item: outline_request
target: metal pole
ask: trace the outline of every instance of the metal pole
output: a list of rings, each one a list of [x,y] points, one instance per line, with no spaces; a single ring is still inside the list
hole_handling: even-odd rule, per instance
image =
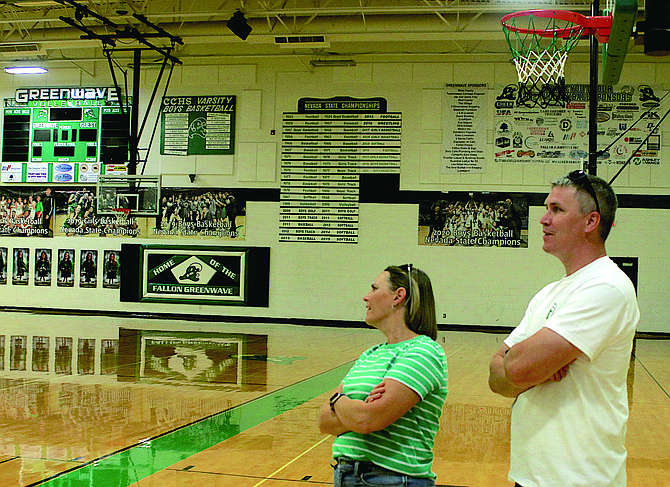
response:
[[[590,62],[589,117],[589,155],[587,172],[593,175],[597,175],[597,139],[597,133],[598,129],[597,124],[598,100],[598,41],[595,35],[590,35]],[[599,15],[599,0],[593,0],[591,14],[593,16]]]
[[[139,103],[140,81],[141,49],[134,49],[134,55],[133,78],[133,95],[131,109],[130,132],[129,143],[130,155],[128,167],[128,175],[136,175],[138,152],[138,147]]]

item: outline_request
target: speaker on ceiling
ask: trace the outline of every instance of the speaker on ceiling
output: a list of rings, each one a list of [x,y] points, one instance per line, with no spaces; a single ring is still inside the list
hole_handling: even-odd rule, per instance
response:
[[[666,0],[646,0],[645,5],[644,40],[644,51],[646,55],[655,56],[665,56],[670,54],[670,3]]]
[[[248,25],[247,20],[244,15],[241,11],[237,10],[226,24],[229,29],[236,35],[243,40],[246,40],[248,36],[252,30],[252,27]]]

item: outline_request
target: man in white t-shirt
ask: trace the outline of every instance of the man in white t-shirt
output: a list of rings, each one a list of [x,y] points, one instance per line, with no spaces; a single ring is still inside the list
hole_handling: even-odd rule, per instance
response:
[[[512,408],[510,480],[522,487],[620,487],[626,485],[626,458],[625,439],[628,410],[626,379],[639,312],[634,288],[630,280],[606,254],[605,241],[613,225],[617,204],[615,193],[604,180],[579,170],[552,182],[552,189],[546,200],[546,211],[540,222],[543,227],[543,250],[559,259],[565,267],[566,275],[560,280],[545,287],[532,299],[520,324],[507,338],[491,360],[489,382],[492,391],[516,399]]]

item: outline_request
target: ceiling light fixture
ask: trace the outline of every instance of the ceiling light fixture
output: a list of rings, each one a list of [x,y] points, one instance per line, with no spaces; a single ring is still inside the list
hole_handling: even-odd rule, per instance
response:
[[[311,60],[309,64],[316,67],[329,66],[356,66],[355,60],[351,59],[327,59],[323,60]]]
[[[46,68],[38,66],[13,66],[9,67],[5,67],[4,71],[9,74],[44,74],[48,72]]]

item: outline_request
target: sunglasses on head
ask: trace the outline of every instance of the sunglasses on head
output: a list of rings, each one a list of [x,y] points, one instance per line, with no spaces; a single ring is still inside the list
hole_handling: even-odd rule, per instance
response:
[[[408,274],[409,288],[407,291],[408,298],[411,297],[412,293],[412,268],[413,264],[409,263],[404,265],[399,266],[399,268],[406,272]]]
[[[595,191],[589,179],[587,174],[582,170],[574,170],[567,175],[567,178],[571,181],[576,185],[583,189],[592,197],[595,202],[596,212],[600,214],[600,210],[597,196]]]

